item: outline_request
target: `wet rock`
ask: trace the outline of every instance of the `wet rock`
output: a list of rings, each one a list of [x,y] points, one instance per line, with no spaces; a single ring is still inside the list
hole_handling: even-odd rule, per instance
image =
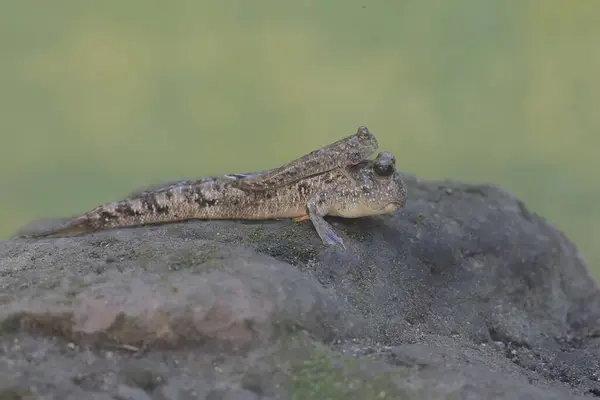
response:
[[[352,220],[330,219],[345,241],[347,252],[324,247],[310,224],[282,221],[197,221],[169,225],[107,231],[69,238],[15,239],[0,242],[0,342],[0,398],[35,397],[44,392],[58,398],[110,396],[114,398],[234,398],[247,399],[326,398],[434,399],[438,398],[555,399],[586,398],[600,395],[598,360],[600,355],[600,294],[575,246],[562,233],[510,194],[496,187],[448,182],[427,182],[406,176],[410,197],[404,210],[393,215]]]

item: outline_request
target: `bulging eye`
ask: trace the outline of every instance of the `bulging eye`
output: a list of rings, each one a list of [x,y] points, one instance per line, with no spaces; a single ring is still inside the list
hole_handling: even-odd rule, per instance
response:
[[[374,164],[374,172],[378,175],[384,177],[391,176],[394,172],[394,164],[392,163],[388,160],[384,161],[376,161]]]
[[[376,160],[383,161],[385,160],[390,162],[394,165],[396,164],[396,160],[394,156],[391,153],[387,152],[381,152],[377,155]]]

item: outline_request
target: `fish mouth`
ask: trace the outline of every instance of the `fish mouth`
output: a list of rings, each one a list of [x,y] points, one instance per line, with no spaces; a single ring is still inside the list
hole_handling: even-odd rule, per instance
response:
[[[380,211],[388,212],[392,212],[397,210],[403,207],[403,203],[399,201],[395,201],[384,204],[382,207],[379,208]]]
[[[391,205],[401,208],[405,205],[405,201],[403,200],[396,200],[389,203],[388,202],[388,206],[393,206]]]

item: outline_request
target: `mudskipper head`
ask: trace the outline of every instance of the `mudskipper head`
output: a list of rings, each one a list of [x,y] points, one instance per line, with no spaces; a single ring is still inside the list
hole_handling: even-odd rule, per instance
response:
[[[394,212],[403,207],[406,201],[407,193],[406,187],[399,173],[396,168],[394,156],[387,152],[382,152],[377,155],[376,159],[362,162],[362,163],[348,169],[357,185],[354,191],[354,201],[346,204],[343,210],[339,210],[341,216],[350,217],[357,217],[371,215],[376,215]]]

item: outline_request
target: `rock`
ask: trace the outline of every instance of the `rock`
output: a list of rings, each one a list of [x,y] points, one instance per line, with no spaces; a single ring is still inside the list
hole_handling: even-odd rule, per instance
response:
[[[497,187],[449,182],[425,182],[406,175],[410,198],[404,210],[393,215],[352,220],[330,219],[348,247],[346,252],[323,246],[310,223],[293,223],[289,220],[248,222],[230,221],[203,221],[108,231],[68,238],[14,239],[0,242],[0,344],[0,398],[45,398],[258,399],[439,399],[443,398],[546,399],[571,399],[600,397],[600,293],[575,246],[563,234],[513,196]]]

